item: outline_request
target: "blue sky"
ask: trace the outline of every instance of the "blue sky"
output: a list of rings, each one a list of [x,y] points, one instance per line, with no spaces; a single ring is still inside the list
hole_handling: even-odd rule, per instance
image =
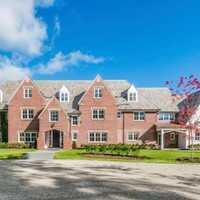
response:
[[[32,14],[36,20],[40,20],[46,28],[46,37],[44,36],[39,38],[41,46],[38,51],[40,53],[26,53],[30,50],[23,46],[17,49],[19,45],[14,44],[12,49],[9,44],[7,49],[1,48],[0,55],[4,58],[3,62],[5,65],[5,56],[8,63],[20,70],[24,70],[35,79],[93,79],[98,72],[105,79],[126,79],[140,87],[147,86],[163,86],[166,80],[175,80],[182,76],[187,76],[193,74],[200,77],[200,25],[199,27],[200,15],[199,11],[200,5],[200,1],[172,0],[167,1],[153,0],[90,0],[39,0],[41,5],[34,4],[32,8],[34,12]],[[52,59],[58,68],[53,68],[53,73],[49,72],[53,67],[47,68],[48,64],[52,65]],[[47,4],[41,6],[42,1]],[[0,43],[1,41],[1,30],[0,32]]]

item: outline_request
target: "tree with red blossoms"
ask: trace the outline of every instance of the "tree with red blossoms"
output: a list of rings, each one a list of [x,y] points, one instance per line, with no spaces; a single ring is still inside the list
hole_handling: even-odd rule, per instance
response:
[[[178,123],[188,130],[189,145],[193,150],[193,142],[194,134],[200,127],[200,116],[198,116],[197,110],[200,104],[200,81],[193,75],[192,75],[188,77],[180,77],[178,81],[174,82],[175,81],[167,81],[166,84],[170,90],[174,99],[177,103],[179,108],[179,111],[177,119],[177,123]]]

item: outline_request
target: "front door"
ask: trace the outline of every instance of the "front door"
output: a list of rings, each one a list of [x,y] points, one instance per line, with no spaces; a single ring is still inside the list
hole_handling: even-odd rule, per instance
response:
[[[59,148],[60,146],[60,131],[54,130],[53,131],[53,148]]]
[[[45,133],[45,143],[48,148],[62,148],[63,146],[63,132],[62,132],[58,130],[51,130]]]

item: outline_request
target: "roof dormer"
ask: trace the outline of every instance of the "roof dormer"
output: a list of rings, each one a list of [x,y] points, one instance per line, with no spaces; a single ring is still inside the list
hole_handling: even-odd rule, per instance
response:
[[[60,88],[59,97],[60,102],[69,102],[70,98],[70,94],[68,89],[63,85],[61,89]]]
[[[138,93],[134,85],[132,84],[130,88],[128,90],[127,94],[127,98],[128,102],[137,102],[138,100]]]
[[[3,93],[1,89],[0,90],[0,103],[4,102],[3,101]]]

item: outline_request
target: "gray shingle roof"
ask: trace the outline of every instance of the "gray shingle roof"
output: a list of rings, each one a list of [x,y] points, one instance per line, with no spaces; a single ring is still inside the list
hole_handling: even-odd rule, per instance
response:
[[[165,88],[137,88],[138,94],[138,102],[127,102],[126,98],[127,90],[130,88],[131,84],[125,80],[105,80],[104,83],[108,87],[112,94],[116,99],[118,103],[119,108],[122,109],[129,110],[133,109],[138,110],[144,109],[145,110],[151,110],[172,111],[176,112],[178,109],[175,101],[174,102],[169,89]],[[70,103],[62,103],[63,108],[69,112],[73,112],[77,111],[79,101],[82,96],[91,84],[93,82],[89,80],[35,80],[34,83],[39,89],[41,93],[46,99],[50,99],[54,95],[58,96],[58,92],[64,84],[69,91],[70,93]],[[6,106],[9,99],[13,93],[16,89],[20,82],[21,81],[7,81],[1,84],[0,83],[0,88],[3,92],[4,97],[3,104],[0,104],[0,109]]]

